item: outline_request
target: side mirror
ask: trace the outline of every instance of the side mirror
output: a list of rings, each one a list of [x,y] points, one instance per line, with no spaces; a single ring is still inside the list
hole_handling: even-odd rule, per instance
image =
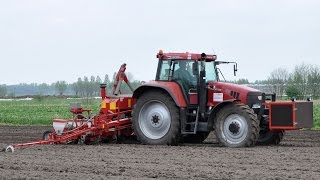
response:
[[[237,68],[237,64],[234,64],[234,76],[236,76]]]
[[[193,73],[194,76],[198,75],[199,70],[198,65],[195,61],[192,65],[192,69]]]

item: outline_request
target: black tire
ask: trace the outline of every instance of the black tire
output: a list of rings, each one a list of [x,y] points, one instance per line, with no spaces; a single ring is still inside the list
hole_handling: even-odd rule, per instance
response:
[[[256,142],[259,136],[259,122],[256,115],[253,110],[246,105],[242,104],[233,104],[235,103],[227,105],[218,111],[215,121],[215,134],[218,141],[220,145],[228,147],[249,147],[255,145]]]
[[[138,140],[143,144],[160,144],[175,145],[179,142],[180,136],[180,129],[179,110],[172,98],[165,93],[160,91],[156,91],[152,92],[151,91],[147,91],[138,98],[134,107],[132,115],[132,120],[134,132]]]
[[[49,134],[53,133],[51,132],[53,131],[45,131],[43,134],[42,139],[45,140],[49,140]]]
[[[273,130],[265,132],[260,131],[260,133],[259,137],[257,141],[257,145],[276,145],[280,144],[280,143],[283,139],[284,135],[284,131],[282,130],[277,131]]]
[[[208,136],[210,132],[199,132],[196,134],[190,134],[182,136],[182,142],[185,143],[202,143]]]

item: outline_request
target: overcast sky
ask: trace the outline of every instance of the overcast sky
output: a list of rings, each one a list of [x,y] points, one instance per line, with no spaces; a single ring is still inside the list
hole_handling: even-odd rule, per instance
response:
[[[146,0],[88,1],[45,0],[31,1],[0,0],[0,84],[34,83],[52,83],[58,80],[65,80],[70,83],[76,81],[78,77],[98,75],[102,78],[107,74],[111,75],[126,61],[127,70],[133,74],[135,79],[142,80],[154,80],[157,64],[156,54],[161,48],[166,52],[187,52],[217,54],[219,60],[232,61],[238,61],[238,70],[237,77],[232,76],[232,66],[224,65],[223,72],[228,79],[248,78],[250,81],[266,79],[272,70],[279,67],[287,68],[290,72],[298,64],[303,63],[320,65],[320,0],[245,0],[223,1],[219,0],[193,1],[182,0],[178,1],[171,0],[161,1]]]

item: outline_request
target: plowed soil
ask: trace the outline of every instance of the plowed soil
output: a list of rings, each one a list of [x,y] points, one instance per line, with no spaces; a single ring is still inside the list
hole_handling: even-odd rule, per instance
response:
[[[293,131],[287,132],[283,141],[277,146],[257,146],[249,148],[230,148],[220,147],[216,142],[214,135],[211,134],[204,144],[185,144],[177,146],[157,146],[141,145],[137,143],[131,144],[110,144],[88,145],[38,145],[30,147],[20,148],[16,148],[15,153],[8,153],[0,152],[0,179],[120,179],[149,179],[153,178],[168,179],[320,179],[320,131]],[[51,127],[20,127],[0,126],[0,147],[4,147],[9,144],[34,141],[42,138],[42,133]]]

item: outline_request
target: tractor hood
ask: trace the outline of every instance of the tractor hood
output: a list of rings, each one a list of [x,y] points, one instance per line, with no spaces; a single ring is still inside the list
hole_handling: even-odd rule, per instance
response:
[[[210,87],[219,91],[222,92],[227,99],[234,99],[240,101],[245,104],[249,105],[251,108],[253,104],[261,104],[263,101],[263,97],[262,99],[263,94],[262,92],[256,89],[248,87],[243,85],[239,85],[230,83],[222,82],[209,82],[209,85]]]

